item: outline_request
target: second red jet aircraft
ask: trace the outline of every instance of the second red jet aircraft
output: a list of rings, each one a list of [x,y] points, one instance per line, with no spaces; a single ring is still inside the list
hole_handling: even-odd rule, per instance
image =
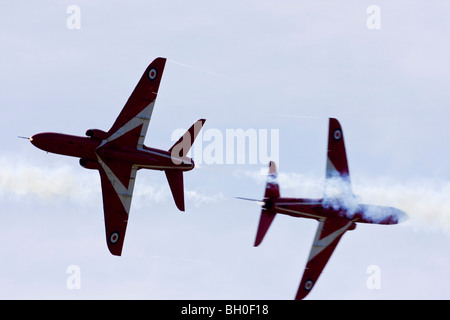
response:
[[[319,199],[295,198],[280,197],[279,185],[277,181],[277,170],[274,162],[270,161],[268,178],[263,201],[244,198],[240,199],[262,202],[262,210],[254,246],[259,246],[274,219],[277,214],[284,214],[294,217],[314,219],[319,222],[307,263],[295,299],[303,299],[312,289],[345,231],[356,229],[356,223],[364,223],[389,225],[401,222],[407,216],[404,212],[396,208],[363,204],[359,203],[351,188],[347,159],[342,128],[337,119],[329,118],[328,150],[326,169],[325,190],[323,198]]]

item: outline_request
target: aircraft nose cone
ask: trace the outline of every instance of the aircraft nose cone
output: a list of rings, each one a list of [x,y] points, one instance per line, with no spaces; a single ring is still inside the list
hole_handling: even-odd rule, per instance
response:
[[[43,143],[45,140],[46,133],[40,133],[35,135],[34,135],[29,139],[32,144],[36,147],[40,149],[43,149]]]
[[[404,222],[404,221],[408,220],[409,217],[408,216],[404,211],[397,209],[398,210],[396,214],[397,219],[398,223]]]
[[[29,140],[32,144],[36,146],[36,143],[40,142],[39,141],[39,134],[36,134],[29,138]]]
[[[388,208],[389,215],[386,218],[387,224],[398,224],[403,222],[407,220],[408,219],[408,215],[403,211],[399,209],[395,208]]]

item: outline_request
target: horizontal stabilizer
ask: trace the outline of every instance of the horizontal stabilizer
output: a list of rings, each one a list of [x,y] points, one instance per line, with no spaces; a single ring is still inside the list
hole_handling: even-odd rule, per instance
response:
[[[276,213],[273,213],[267,210],[263,209],[261,213],[259,224],[255,241],[254,246],[257,247],[262,241],[269,228],[275,217]]]
[[[184,196],[183,176],[183,172],[179,170],[166,170],[165,172],[171,191],[176,205],[180,211],[185,211]]]
[[[264,197],[264,201],[263,208],[261,214],[254,246],[258,246],[262,241],[269,228],[275,217],[276,213],[271,210],[272,204],[272,199],[280,197],[279,187],[277,179],[277,174],[276,165],[274,161],[270,161],[269,166],[269,171],[267,179]]]

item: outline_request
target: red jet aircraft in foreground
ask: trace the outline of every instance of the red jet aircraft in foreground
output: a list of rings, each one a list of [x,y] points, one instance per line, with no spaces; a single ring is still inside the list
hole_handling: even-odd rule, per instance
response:
[[[137,170],[142,169],[164,170],[176,205],[180,211],[184,211],[183,171],[188,171],[194,169],[194,161],[186,156],[205,121],[200,118],[168,151],[145,147],[144,141],[157,95],[166,60],[165,58],[157,58],[148,66],[115,122],[108,132],[97,129],[88,129],[85,137],[54,133],[42,133],[34,135],[30,139],[33,145],[45,151],[80,158],[80,165],[85,168],[98,170],[101,178],[106,236],[108,248],[113,255],[121,255],[129,214]]]
[[[297,300],[303,299],[312,289],[342,236],[348,230],[354,230],[357,222],[361,223],[384,224],[388,225],[400,223],[407,216],[403,211],[390,207],[359,204],[351,189],[347,159],[342,129],[337,119],[330,118],[329,123],[328,151],[326,169],[325,191],[323,199],[285,198],[280,197],[279,188],[275,163],[270,161],[268,179],[263,200],[240,198],[246,200],[259,201],[263,203],[259,224],[254,245],[259,246],[277,213],[295,217],[316,219],[319,223],[302,279],[295,298]]]

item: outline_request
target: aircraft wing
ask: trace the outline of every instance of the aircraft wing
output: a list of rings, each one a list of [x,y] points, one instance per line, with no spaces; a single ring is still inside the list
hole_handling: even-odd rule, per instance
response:
[[[121,255],[129,214],[136,175],[137,168],[129,164],[111,160],[105,161],[98,157],[100,165],[99,172],[100,172],[103,201],[105,227],[107,244],[110,251],[113,255]]]
[[[342,236],[347,230],[354,228],[354,223],[346,219],[336,218],[327,218],[319,221],[319,224],[313,243],[305,270],[298,289],[295,300],[303,299],[312,289],[329,259]]]
[[[137,146],[135,138],[128,143],[134,147],[143,145],[154,106],[165,65],[167,59],[163,58],[157,58],[148,66],[113,125],[108,132],[108,138],[104,141],[102,145],[113,141],[123,136],[126,133],[137,129]]]
[[[329,125],[328,148],[326,167],[326,176],[324,188],[324,198],[329,200],[331,205],[340,205],[343,199],[352,201],[354,196],[351,185],[348,163],[342,127],[337,119],[333,118],[329,118]]]
[[[344,139],[343,134],[342,128],[338,120],[334,118],[330,118],[329,121],[328,152],[327,154],[326,177],[331,178],[337,176],[349,176],[349,171]]]

